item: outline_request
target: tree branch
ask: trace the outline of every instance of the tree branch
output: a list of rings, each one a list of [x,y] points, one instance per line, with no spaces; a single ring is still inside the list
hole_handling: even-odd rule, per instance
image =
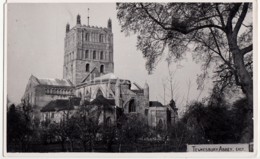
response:
[[[237,36],[238,33],[240,28],[241,28],[241,26],[247,13],[248,9],[249,3],[245,3],[243,6],[242,13],[241,13],[237,22],[235,26],[234,30],[233,34],[234,32],[234,36]]]
[[[241,84],[239,80],[239,78],[237,74],[237,71],[235,70],[234,69],[233,74],[235,78],[236,85],[241,86]]]
[[[215,49],[214,49],[210,47],[211,46],[207,44],[204,40],[200,40],[196,38],[197,41],[204,44],[207,48],[214,52],[218,55],[220,56],[220,57],[227,66],[231,69],[233,69],[233,66],[232,68],[231,63],[226,60],[221,53],[221,51],[216,40],[216,36],[215,38],[214,33],[213,34],[211,28],[210,31],[211,29],[211,33],[213,36],[215,44],[216,42],[216,46],[218,50],[217,52]]]
[[[221,21],[222,27],[225,28],[225,25],[223,17],[219,10],[218,5],[220,4],[216,3],[216,10]]]
[[[229,14],[227,22],[227,24],[226,28],[231,31],[232,31],[232,21],[239,9],[242,3],[235,3],[233,8],[231,8]]]
[[[241,52],[244,56],[247,52],[248,53],[253,50],[253,44],[252,44],[248,46],[242,49],[241,48]]]
[[[214,71],[214,73],[220,73],[231,68],[227,67],[225,67],[219,70]]]
[[[165,26],[159,21],[151,15],[148,11],[143,5],[141,2],[140,4],[142,8],[148,16],[152,20],[157,24],[163,28],[164,30],[168,30],[175,31],[179,32],[183,34],[187,34],[197,30],[208,28],[213,28],[211,27],[219,29],[223,31],[225,31],[225,29],[220,26],[212,24],[205,25],[196,27],[189,29],[182,28],[178,27],[170,26],[172,27],[167,27]]]
[[[163,29],[168,30],[163,24],[151,15],[148,11],[143,5],[144,4],[140,3],[141,7],[146,13],[149,17],[150,18],[156,23],[163,28]]]
[[[225,64],[227,64],[230,69],[232,69],[231,63],[226,60],[223,56],[222,54],[219,46],[216,38],[214,33],[213,32],[211,28],[210,29],[211,33],[213,37],[215,43],[218,50],[218,54],[222,60],[223,60]]]
[[[209,25],[205,25],[192,28],[188,30],[187,30],[180,28],[171,28],[171,29],[179,32],[183,34],[187,34],[194,31],[207,28],[215,28],[219,29],[223,31],[225,31],[224,28],[221,27],[217,25],[211,24],[207,24]]]

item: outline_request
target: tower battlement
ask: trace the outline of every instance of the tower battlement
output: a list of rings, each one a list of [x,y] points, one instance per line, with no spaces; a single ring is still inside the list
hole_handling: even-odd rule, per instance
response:
[[[94,26],[89,26],[81,24],[80,16],[78,14],[76,24],[71,30],[69,24],[66,25],[66,35],[64,41],[65,44],[64,49],[64,55],[63,78],[65,79],[69,79],[75,86],[81,83],[85,77],[89,75],[93,70],[97,71],[96,76],[104,75],[105,74],[114,72],[113,51],[113,42],[112,23],[110,18],[108,21],[108,27],[106,28]]]

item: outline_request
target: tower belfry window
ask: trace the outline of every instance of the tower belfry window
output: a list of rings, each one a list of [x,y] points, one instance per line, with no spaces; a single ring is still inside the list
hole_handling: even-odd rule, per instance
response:
[[[85,39],[86,41],[90,41],[89,33],[86,33],[85,35]]]
[[[163,128],[163,123],[162,119],[160,119],[157,126],[159,130]]]
[[[99,42],[102,43],[104,42],[104,36],[105,35],[101,34],[99,36]]]
[[[89,64],[86,64],[86,72],[89,72]]]
[[[113,56],[112,52],[109,52],[109,61],[113,61]]]
[[[103,60],[103,51],[101,51],[100,54],[100,59]]]
[[[100,68],[100,73],[104,73],[104,65],[101,65]]]
[[[129,112],[136,112],[136,108],[135,101],[132,99],[129,103]]]
[[[93,51],[93,59],[96,59],[96,51]]]
[[[89,51],[87,50],[85,50],[85,58],[89,58]]]

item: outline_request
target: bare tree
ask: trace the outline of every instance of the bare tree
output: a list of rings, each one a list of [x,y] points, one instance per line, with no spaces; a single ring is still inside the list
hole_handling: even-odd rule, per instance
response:
[[[147,70],[151,73],[154,69],[166,47],[169,51],[168,57],[177,60],[182,59],[188,47],[187,46],[191,44],[195,45],[194,53],[196,53],[195,60],[202,62],[202,74],[199,79],[207,78],[208,68],[213,68],[215,73],[214,79],[222,91],[229,88],[239,87],[247,97],[248,103],[248,109],[252,110],[253,100],[252,57],[252,52],[253,48],[252,39],[252,3],[117,3],[117,9],[118,11],[117,16],[124,32],[128,33],[133,32],[138,34],[137,48],[142,51],[143,55],[147,59],[146,66]],[[245,136],[250,136],[253,132],[252,127],[248,127],[245,131]],[[247,120],[252,122],[252,111],[249,111]],[[245,137],[247,142],[253,140],[249,137]]]

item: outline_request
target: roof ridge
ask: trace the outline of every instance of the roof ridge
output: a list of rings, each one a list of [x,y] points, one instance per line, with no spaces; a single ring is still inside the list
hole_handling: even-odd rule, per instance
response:
[[[31,75],[31,78],[37,79],[36,80],[41,86],[41,81],[40,83],[39,78],[33,75]]]
[[[58,78],[37,78],[37,82],[38,81],[40,85],[46,85],[61,86],[73,86],[72,82],[70,80],[61,78],[62,79]]]
[[[69,79],[59,78],[39,78],[38,79],[47,80],[54,79],[63,80],[67,80]]]

